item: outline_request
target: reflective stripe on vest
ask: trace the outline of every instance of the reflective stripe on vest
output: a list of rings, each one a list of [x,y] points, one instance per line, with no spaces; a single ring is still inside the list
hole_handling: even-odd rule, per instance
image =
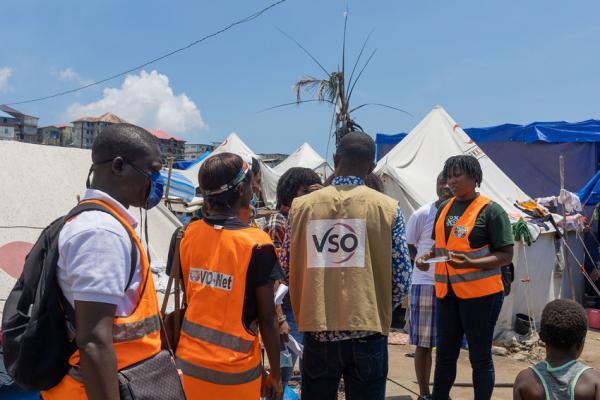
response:
[[[488,245],[481,248],[471,248],[469,237],[474,230],[476,221],[480,213],[492,200],[480,195],[467,206],[462,214],[454,224],[448,235],[446,235],[446,220],[448,213],[456,199],[451,199],[441,211],[435,226],[435,253],[439,256],[447,256],[451,253],[463,254],[472,259],[478,259],[491,254],[491,249]],[[448,261],[436,263],[435,274],[435,282],[436,294],[437,298],[443,298],[448,294],[450,284],[456,297],[465,299],[481,297],[501,292],[503,288],[500,268],[487,269],[471,268],[454,268]]]
[[[470,251],[452,251],[452,253],[458,254],[462,254],[474,259],[481,258],[491,254],[490,246],[487,245],[479,249]],[[440,256],[444,256],[449,257],[449,251],[444,248],[435,248],[435,255],[436,257]]]
[[[195,365],[177,357],[176,360],[177,367],[181,369],[183,373],[192,377],[208,382],[220,385],[238,385],[251,382],[261,377],[262,371],[262,366],[260,363],[256,366],[246,371],[236,373],[219,371]]]
[[[113,341],[114,343],[130,341],[140,339],[147,335],[160,330],[160,323],[158,315],[153,315],[142,320],[128,323],[116,324],[113,325]]]
[[[482,270],[460,274],[450,275],[449,277],[443,273],[442,275],[438,274],[435,275],[435,281],[441,283],[447,283],[449,278],[450,283],[461,283],[479,280],[501,274],[500,268],[492,268],[494,269]]]
[[[191,337],[241,353],[249,353],[255,342],[247,340],[207,327],[191,322],[186,319],[184,319],[182,326],[182,331]]]

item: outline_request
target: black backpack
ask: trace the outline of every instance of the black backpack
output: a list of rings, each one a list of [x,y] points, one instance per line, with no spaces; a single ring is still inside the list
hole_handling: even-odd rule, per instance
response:
[[[104,212],[114,215],[108,209],[97,203],[87,202],[79,204],[66,215],[57,219],[45,228],[27,256],[22,273],[8,297],[3,310],[2,325],[4,360],[7,372],[21,388],[32,390],[46,390],[58,385],[69,369],[68,359],[76,349],[75,339],[69,337],[68,324],[75,325],[74,310],[64,297],[59,287],[56,276],[57,264],[59,256],[58,243],[59,234],[66,221],[82,212],[91,210]],[[131,282],[137,263],[137,250],[134,240],[131,236],[131,268],[127,288]]]

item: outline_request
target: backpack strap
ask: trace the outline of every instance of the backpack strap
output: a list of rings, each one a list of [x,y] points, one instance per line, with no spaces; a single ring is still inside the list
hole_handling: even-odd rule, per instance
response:
[[[66,215],[64,219],[65,223],[72,218],[83,212],[88,211],[99,211],[107,213],[114,217],[119,223],[123,225],[130,239],[131,243],[131,250],[130,257],[131,261],[129,277],[126,285],[125,290],[128,289],[132,281],[137,263],[137,246],[134,239],[127,228],[123,224],[111,211],[101,205],[97,203],[91,202],[84,202],[79,204],[75,207]]]

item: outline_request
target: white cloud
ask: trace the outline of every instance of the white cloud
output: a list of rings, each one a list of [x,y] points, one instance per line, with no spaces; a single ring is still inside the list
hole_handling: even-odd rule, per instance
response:
[[[103,90],[103,96],[100,100],[87,104],[75,103],[68,107],[67,114],[72,120],[85,116],[97,116],[106,112],[114,113],[132,123],[148,128],[155,128],[174,133],[188,133],[193,130],[205,128],[206,126],[196,105],[185,93],[175,95],[169,84],[169,79],[166,75],[153,71],[149,73],[142,70],[139,75],[127,75],[120,88],[107,88]]]
[[[58,78],[63,81],[67,81],[74,82],[80,85],[85,86],[94,82],[91,80],[85,79],[78,73],[71,68],[69,66],[68,68],[59,70],[57,73]]]
[[[0,68],[0,91],[5,91],[8,87],[8,81],[11,76],[13,71],[11,68],[7,67],[2,67],[4,68]]]

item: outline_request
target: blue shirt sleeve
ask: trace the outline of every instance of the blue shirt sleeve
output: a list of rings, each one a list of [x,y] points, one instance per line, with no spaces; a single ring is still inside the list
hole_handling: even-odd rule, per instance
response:
[[[412,264],[410,260],[406,238],[406,231],[402,209],[398,206],[397,215],[392,226],[392,304],[394,309],[401,304],[408,292],[411,280],[412,270]]]

